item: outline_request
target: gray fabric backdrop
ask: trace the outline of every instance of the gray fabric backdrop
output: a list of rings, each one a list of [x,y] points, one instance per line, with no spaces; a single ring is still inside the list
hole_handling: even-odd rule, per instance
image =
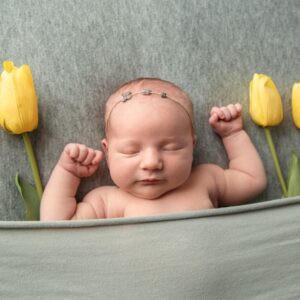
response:
[[[31,66],[39,99],[39,128],[31,136],[41,169],[43,183],[45,184],[65,144],[69,142],[85,143],[96,148],[103,136],[102,123],[102,104],[118,84],[140,76],[154,76],[170,80],[183,87],[191,96],[194,101],[199,141],[195,153],[195,163],[212,162],[226,166],[226,157],[220,140],[213,133],[207,122],[209,110],[214,105],[221,105],[239,101],[244,105],[245,126],[263,158],[269,179],[268,189],[255,201],[268,200],[280,197],[280,189],[275,177],[273,165],[266,146],[263,131],[253,124],[248,115],[248,86],[254,72],[269,74],[275,81],[284,101],[285,123],[273,130],[280,158],[285,174],[291,150],[296,150],[300,154],[300,133],[292,124],[290,113],[290,95],[293,82],[300,81],[299,47],[300,43],[299,32],[300,2],[296,0],[256,0],[252,1],[236,0],[192,0],[188,1],[134,0],[100,0],[63,1],[57,0],[1,0],[0,5],[0,61],[11,59],[18,65],[27,63]],[[0,131],[0,220],[24,220],[24,207],[12,181],[16,171],[32,179],[21,138],[17,136],[12,136]],[[104,165],[102,170],[92,177],[83,181],[78,194],[79,199],[90,189],[100,184],[106,184],[111,181]]]

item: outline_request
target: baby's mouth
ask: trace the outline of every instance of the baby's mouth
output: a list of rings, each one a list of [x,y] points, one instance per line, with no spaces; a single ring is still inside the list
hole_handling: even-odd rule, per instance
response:
[[[155,185],[160,183],[164,180],[161,179],[151,178],[147,179],[144,179],[139,181],[141,184],[146,185]]]

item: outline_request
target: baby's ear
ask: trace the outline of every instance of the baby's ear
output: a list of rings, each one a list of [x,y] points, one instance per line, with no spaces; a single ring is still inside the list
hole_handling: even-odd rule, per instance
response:
[[[106,162],[109,169],[108,151],[108,142],[106,138],[105,138],[101,140],[102,149],[105,155]]]
[[[101,140],[102,149],[106,157],[107,157],[108,149],[108,143],[106,138],[105,138]]]
[[[197,142],[197,137],[194,133],[192,137],[193,145],[194,146],[195,146]]]

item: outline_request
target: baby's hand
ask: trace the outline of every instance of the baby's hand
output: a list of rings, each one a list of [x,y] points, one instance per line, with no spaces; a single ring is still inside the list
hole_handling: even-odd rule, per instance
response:
[[[93,149],[81,144],[69,143],[64,149],[63,153],[62,153],[58,163],[61,167],[70,172],[77,177],[81,178],[82,177],[87,177],[92,175],[98,168],[99,164],[103,157],[103,153],[101,151]]]
[[[241,115],[242,108],[241,104],[237,103],[238,104],[230,104],[224,107],[212,107],[210,114],[209,122],[215,132],[223,138],[228,136],[236,132],[237,132],[243,128],[242,116]]]

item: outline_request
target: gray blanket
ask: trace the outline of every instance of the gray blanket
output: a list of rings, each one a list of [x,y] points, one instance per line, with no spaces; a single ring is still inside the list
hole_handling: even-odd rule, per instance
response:
[[[229,299],[300,299],[300,197],[291,199],[282,199],[237,207],[169,215],[124,219],[63,222],[0,222],[0,280],[1,284],[0,293],[1,299],[207,299]]]

